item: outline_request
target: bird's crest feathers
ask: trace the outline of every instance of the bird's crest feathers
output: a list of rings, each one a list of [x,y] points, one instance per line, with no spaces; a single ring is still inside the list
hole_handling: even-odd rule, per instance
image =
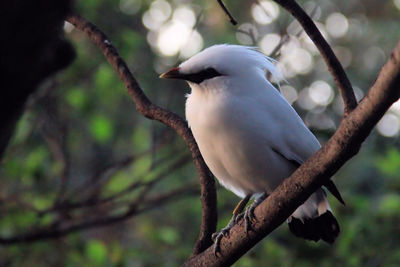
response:
[[[205,68],[211,67],[224,74],[236,74],[236,72],[242,72],[249,68],[256,67],[266,72],[271,73],[273,80],[279,84],[279,81],[285,80],[282,74],[275,65],[277,61],[263,54],[262,52],[258,51],[256,47],[243,46],[239,45],[219,44],[220,45],[215,45],[208,48],[184,62],[179,66],[182,71],[188,73],[195,73],[200,71]]]

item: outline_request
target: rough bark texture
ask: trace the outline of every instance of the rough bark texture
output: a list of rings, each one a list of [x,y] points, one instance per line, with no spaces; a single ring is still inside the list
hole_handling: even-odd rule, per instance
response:
[[[63,39],[63,27],[64,19],[70,9],[70,0],[40,0],[34,1],[15,0],[2,2],[0,10],[0,30],[1,34],[0,49],[1,53],[0,72],[2,84],[0,94],[0,159],[14,130],[17,121],[22,113],[24,105],[29,95],[35,91],[39,84],[52,74],[68,65],[74,57],[73,47]]]

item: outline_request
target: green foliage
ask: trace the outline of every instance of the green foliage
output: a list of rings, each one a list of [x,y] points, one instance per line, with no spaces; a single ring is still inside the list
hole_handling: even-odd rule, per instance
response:
[[[97,240],[90,240],[86,245],[86,255],[89,261],[90,262],[95,266],[104,266],[108,256],[107,255],[107,249],[105,245],[101,242]]]
[[[151,138],[149,128],[144,126],[145,125],[138,125],[132,135],[132,140],[133,148],[135,152],[142,152],[149,149],[151,146]]]
[[[398,148],[391,147],[386,151],[384,156],[377,157],[376,161],[376,165],[378,169],[382,174],[395,177],[393,176],[399,177],[400,171],[400,152]]]
[[[109,191],[111,193],[116,193],[121,191],[126,188],[131,183],[130,178],[127,174],[123,173],[122,173],[114,176],[114,177],[107,186],[107,191]]]
[[[158,230],[157,236],[160,240],[161,241],[169,245],[175,245],[179,238],[177,232],[174,228],[170,227],[165,227]]]
[[[98,116],[93,116],[93,117],[90,123],[90,130],[92,135],[95,140],[101,143],[105,143],[105,142],[109,141],[113,133],[113,127],[111,122],[109,119],[102,115],[96,115]]]
[[[87,95],[85,93],[83,88],[77,87],[79,88],[71,88],[67,93],[65,97],[66,97],[66,101],[73,107],[79,109],[83,109],[87,103],[88,101]]]
[[[116,75],[113,71],[112,67],[109,64],[103,63],[98,69],[95,75],[95,83],[96,89],[100,90],[101,93],[105,93],[106,95],[105,94],[106,97],[110,95],[108,92],[112,91],[113,86],[115,85],[114,80],[114,79]]]
[[[47,227],[59,220],[69,225],[80,219],[100,218],[125,212],[132,201],[136,200],[144,188],[124,194],[116,203],[107,203],[99,207],[84,207],[61,212],[37,213],[51,209],[55,202],[68,198],[70,203],[112,196],[126,190],[131,183],[140,182],[145,184],[156,179],[161,180],[150,189],[140,203],[196,181],[195,167],[190,163],[171,169],[175,162],[189,153],[180,137],[164,126],[139,115],[118,76],[99,50],[84,34],[75,29],[66,34],[77,50],[77,58],[71,66],[53,79],[54,85],[45,84],[29,102],[0,167],[0,237],[8,237],[24,234],[41,227]],[[335,177],[335,182],[343,193],[347,205],[343,208],[331,198],[331,204],[341,227],[341,234],[333,246],[299,240],[289,233],[286,225],[282,225],[237,262],[234,266],[400,266],[400,240],[398,236],[400,221],[400,144],[398,136],[387,138],[379,136],[379,129],[367,140],[360,152]],[[0,265],[23,266],[178,266],[190,255],[195,241],[198,236],[201,219],[201,206],[198,195],[179,195],[173,200],[160,203],[138,216],[112,225],[72,233],[63,237],[25,244],[5,245],[0,248]],[[119,51],[151,101],[183,116],[184,94],[188,92],[187,84],[158,79],[158,74],[178,64],[185,57],[178,54],[171,56],[163,56],[158,45],[158,33],[178,17],[173,12],[179,7],[189,7],[200,19],[194,28],[202,37],[204,47],[217,43],[240,43],[236,27],[231,26],[215,1],[168,1],[172,11],[161,23],[160,15],[164,10],[155,10],[160,28],[151,30],[144,26],[144,13],[148,14],[154,0],[86,0],[76,1],[76,11],[100,27]],[[351,81],[365,93],[398,38],[398,10],[393,7],[393,1],[382,1],[377,14],[375,1],[298,1],[310,11],[317,5],[314,19],[329,37],[328,41],[343,61],[349,60],[346,70]],[[296,90],[298,99],[293,105],[322,141],[332,135],[332,128],[321,127],[327,118],[331,125],[338,125],[340,118],[338,95],[331,103],[308,108],[301,104],[307,88],[316,80],[324,80],[336,91],[320,57],[314,52],[310,52],[313,65],[308,73],[288,78],[290,85]],[[248,22],[253,26],[256,41],[247,45],[261,46],[263,37],[271,33],[282,35],[293,20],[282,8],[276,22],[263,25],[256,22],[252,14],[253,1],[226,1],[229,8],[241,25]],[[218,187],[219,228],[225,226],[238,199],[231,192]],[[346,17],[349,27],[347,35],[337,38],[330,36],[325,22],[332,12],[340,12]],[[310,43],[292,35],[290,49],[297,45],[302,49],[312,51]],[[129,1],[140,6],[134,14],[123,12],[119,4]],[[63,174],[68,178],[65,195],[59,196]],[[120,161],[130,155],[135,155],[133,162],[125,165]],[[67,151],[68,162],[62,161],[63,149]],[[181,36],[182,32],[173,36],[173,41]],[[193,41],[181,46],[193,46]]]
[[[386,194],[381,201],[379,208],[380,213],[383,215],[389,216],[393,216],[396,217],[399,213],[400,215],[400,197],[399,195],[391,194]]]

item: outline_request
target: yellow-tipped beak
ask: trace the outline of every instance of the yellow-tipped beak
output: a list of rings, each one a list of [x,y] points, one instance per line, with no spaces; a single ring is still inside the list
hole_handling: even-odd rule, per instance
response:
[[[178,68],[174,68],[166,72],[161,74],[159,77],[159,78],[174,79],[181,79],[185,76],[180,73],[180,69],[177,67]]]

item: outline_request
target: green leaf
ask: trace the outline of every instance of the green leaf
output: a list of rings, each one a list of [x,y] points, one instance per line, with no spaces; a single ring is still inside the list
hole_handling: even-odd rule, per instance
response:
[[[87,102],[87,98],[83,88],[71,88],[66,94],[66,100],[72,107],[81,109],[84,107]]]
[[[48,152],[44,147],[40,146],[32,152],[30,153],[25,162],[25,165],[28,172],[31,173],[35,172],[35,171],[43,166],[43,161],[47,158],[48,154]]]
[[[175,244],[179,237],[175,229],[170,227],[164,227],[159,230],[159,236],[162,241],[166,243],[171,245]]]
[[[36,197],[34,198],[32,203],[36,209],[41,210],[43,210],[50,207],[52,204],[52,200],[51,198],[47,196],[42,196],[44,197]]]
[[[381,156],[377,158],[376,162],[376,166],[380,172],[386,175],[392,176],[396,176],[400,174],[400,153],[398,149],[392,147],[388,149],[385,156]]]
[[[98,69],[96,74],[95,77],[95,85],[97,89],[102,91],[105,92],[110,91],[114,85],[115,74],[114,73],[111,67],[107,64],[102,64]]]
[[[86,254],[89,260],[94,263],[99,265],[104,264],[107,258],[107,249],[105,245],[100,241],[96,240],[91,240],[87,243],[86,248]]]
[[[399,214],[400,212],[400,196],[398,195],[392,194],[388,194],[383,197],[380,204],[379,210],[382,214],[391,215]]]
[[[25,112],[18,122],[15,133],[12,140],[12,144],[17,144],[21,142],[26,139],[29,135],[31,131],[33,126],[31,122],[32,122],[32,116],[33,118],[32,112],[28,112]]]
[[[125,172],[120,172],[116,174],[115,174],[111,180],[109,182],[106,187],[107,193],[116,193],[121,191],[127,187],[132,181],[132,176]]]
[[[113,127],[110,120],[102,115],[98,115],[93,117],[90,123],[90,131],[95,140],[101,143],[105,143],[110,139],[113,134]]]
[[[135,177],[137,177],[144,174],[149,171],[150,167],[151,167],[152,161],[151,156],[143,156],[137,159],[136,159],[132,165],[132,171]],[[146,181],[146,178],[150,178],[148,179],[152,178],[150,176],[143,179]]]
[[[151,144],[151,137],[148,128],[142,125],[138,125],[133,133],[132,138],[133,148],[135,152],[141,152],[150,148]]]

